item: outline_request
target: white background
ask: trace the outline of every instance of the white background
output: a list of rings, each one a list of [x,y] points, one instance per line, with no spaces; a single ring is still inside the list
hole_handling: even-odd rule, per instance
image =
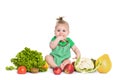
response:
[[[119,30],[120,24],[120,4],[119,0],[0,0],[0,55],[0,80],[54,80],[87,80],[113,80],[114,78],[119,79],[118,72],[120,67],[119,62],[119,58],[118,54],[120,54],[120,28]],[[57,76],[53,74],[51,69],[44,73],[40,73],[34,74],[28,73],[24,75],[20,75],[15,72],[17,71],[7,71],[6,72],[5,67],[13,64],[10,61],[11,58],[15,57],[15,55],[26,47],[28,47],[34,50],[37,50],[43,53],[43,57],[48,54],[50,53],[49,42],[54,35],[54,30],[56,19],[56,18],[60,16],[64,16],[65,18],[64,19],[69,22],[70,28],[70,32],[69,37],[71,37],[75,43],[78,48],[80,49],[82,57],[85,57],[97,59],[97,58],[105,53],[109,54],[109,56],[112,62],[112,67],[111,71],[106,74],[102,74],[97,72],[95,73],[87,73],[89,74],[82,73],[78,73],[74,72],[73,74],[66,74],[62,73],[61,75]],[[74,57],[74,53],[72,51],[72,57]]]

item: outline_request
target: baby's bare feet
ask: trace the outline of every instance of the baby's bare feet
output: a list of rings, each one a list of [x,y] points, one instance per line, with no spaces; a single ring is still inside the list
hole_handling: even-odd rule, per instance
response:
[[[63,70],[65,66],[64,66],[63,62],[60,66],[61,69]]]
[[[62,64],[60,66],[61,69],[64,70],[64,68],[67,64],[71,63],[71,61],[67,59],[68,60],[64,60]]]

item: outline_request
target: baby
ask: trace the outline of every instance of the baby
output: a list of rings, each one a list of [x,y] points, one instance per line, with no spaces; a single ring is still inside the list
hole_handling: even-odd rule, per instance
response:
[[[63,17],[60,17],[56,20],[58,20],[56,24],[55,29],[54,31],[55,35],[51,40],[50,45],[51,50],[52,48],[52,53],[51,51],[50,55],[46,55],[45,58],[47,62],[50,66],[50,67],[55,68],[55,67],[59,67],[63,70],[66,65],[70,63],[71,63],[70,58],[71,56],[70,49],[74,50],[72,51],[76,54],[76,58],[75,56],[76,60],[81,55],[79,50],[76,46],[74,42],[73,42],[71,38],[67,37],[69,33],[69,25],[64,19],[63,21]]]

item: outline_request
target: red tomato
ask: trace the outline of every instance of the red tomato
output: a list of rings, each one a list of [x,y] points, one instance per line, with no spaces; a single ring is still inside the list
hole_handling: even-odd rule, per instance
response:
[[[19,66],[17,72],[19,74],[25,74],[27,71],[26,67],[24,66]]]

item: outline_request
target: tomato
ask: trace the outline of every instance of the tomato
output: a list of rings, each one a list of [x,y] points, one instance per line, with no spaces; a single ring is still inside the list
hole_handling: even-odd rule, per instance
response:
[[[24,74],[28,71],[27,70],[25,66],[19,66],[17,70],[17,73],[20,74]]]

